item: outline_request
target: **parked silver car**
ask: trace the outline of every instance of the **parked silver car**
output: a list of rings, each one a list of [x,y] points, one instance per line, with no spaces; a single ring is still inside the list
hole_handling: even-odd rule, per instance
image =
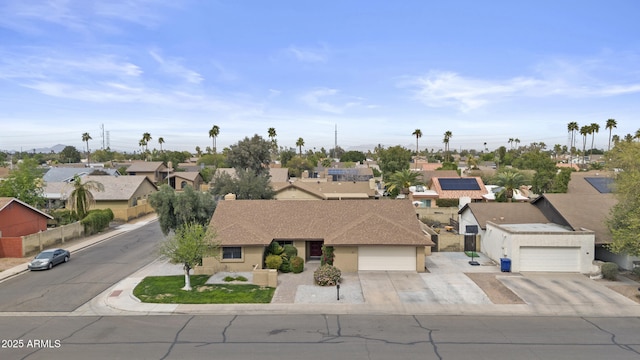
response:
[[[70,252],[64,249],[56,248],[58,249],[51,249],[43,251],[36,256],[28,265],[28,270],[41,270],[50,269],[54,266],[61,263],[69,261],[70,257]]]

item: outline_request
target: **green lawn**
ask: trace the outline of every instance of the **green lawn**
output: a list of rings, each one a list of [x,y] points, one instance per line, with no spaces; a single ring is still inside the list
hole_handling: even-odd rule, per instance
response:
[[[147,277],[134,289],[133,294],[143,302],[150,303],[195,304],[223,304],[246,303],[270,303],[276,288],[262,287],[251,284],[204,284],[210,276],[206,275],[191,275],[191,283],[193,290],[189,291],[181,290],[184,285],[184,275],[177,275],[175,276],[155,276]]]

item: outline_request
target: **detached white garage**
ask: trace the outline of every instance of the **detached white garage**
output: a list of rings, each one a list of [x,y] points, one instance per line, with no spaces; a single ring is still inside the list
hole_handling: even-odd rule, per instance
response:
[[[553,223],[513,224],[503,224],[499,225],[492,222],[487,222],[486,230],[484,236],[481,240],[481,251],[499,264],[501,258],[506,257],[511,259],[511,272],[567,272],[588,273],[592,272],[592,263],[594,259],[595,245],[595,234],[590,230],[574,231]]]
[[[358,271],[370,270],[383,271],[416,271],[416,247],[410,246],[358,246]]]

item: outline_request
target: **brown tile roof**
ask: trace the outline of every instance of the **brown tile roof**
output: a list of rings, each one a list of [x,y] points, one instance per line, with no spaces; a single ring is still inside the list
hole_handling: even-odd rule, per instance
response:
[[[420,170],[421,177],[421,181],[425,184],[429,184],[430,183],[432,178],[437,177],[441,177],[450,178],[459,177],[459,176],[456,170]]]
[[[135,162],[133,163],[128,167],[126,171],[129,172],[154,172],[164,167],[164,166],[163,162],[151,162],[141,161],[139,162]]]
[[[186,179],[187,180],[194,181],[199,177],[201,177],[200,172],[195,172],[185,171],[183,172],[176,172],[171,175],[171,177]]]
[[[590,194],[597,195],[602,194],[588,182],[584,178],[609,178],[613,179],[616,175],[612,172],[602,171],[588,171],[584,172],[571,172],[571,179],[568,184],[567,194],[585,195]]]
[[[549,221],[545,216],[540,209],[527,202],[502,203],[500,202],[480,202],[478,203],[468,203],[458,212],[461,213],[469,209],[482,229],[486,229],[486,222],[490,221],[497,224],[516,224],[539,223],[548,223]]]
[[[285,182],[289,181],[288,168],[275,168],[271,167],[270,166],[269,173],[271,177],[271,182]]]
[[[611,209],[618,202],[613,194],[588,194],[576,195],[568,194],[545,194],[531,202],[535,204],[545,200],[558,212],[575,231],[585,229],[595,231],[595,244],[606,244],[612,242],[612,236],[605,222]]]
[[[439,179],[443,179],[445,177],[433,177],[431,183],[431,190],[435,190],[438,194],[440,199],[458,199],[462,197],[469,197],[473,200],[482,200],[484,195],[488,193],[482,180],[480,177],[467,177],[464,179],[476,179],[477,183],[481,190],[443,190],[440,184]]]
[[[318,198],[327,200],[332,199],[366,199],[375,197],[376,193],[375,189],[371,189],[369,182],[351,182],[347,181],[341,182],[329,182],[319,181],[315,182],[307,181],[297,181],[290,183],[272,183],[275,192],[280,192],[290,188],[295,188],[317,196]]]
[[[212,219],[211,223],[223,245],[268,245],[273,239],[324,239],[326,245],[401,245],[424,246],[432,245],[431,240],[422,232],[413,207],[409,201],[384,200],[316,201],[312,200],[290,201],[262,200],[229,200],[219,202]]]
[[[157,189],[157,188],[145,175],[133,175],[131,176],[121,176],[117,177],[107,176],[86,176],[82,178],[82,182],[93,181],[101,183],[104,187],[104,191],[92,191],[95,201],[122,200],[130,200],[138,189],[144,182],[148,182]],[[73,184],[65,183],[47,183],[45,186],[45,194],[61,194],[63,199],[67,198],[73,190]]]

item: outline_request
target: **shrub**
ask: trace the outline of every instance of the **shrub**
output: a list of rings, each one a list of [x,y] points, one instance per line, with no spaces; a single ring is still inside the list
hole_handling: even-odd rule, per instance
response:
[[[322,245],[322,250],[321,265],[333,265],[334,257],[335,257],[334,253],[334,249],[332,246],[328,246]]]
[[[636,267],[632,269],[632,272],[635,276],[640,277],[640,267]]]
[[[268,269],[279,269],[282,264],[283,261],[281,256],[271,254],[273,255],[268,255],[266,258],[265,263]]]
[[[70,224],[78,220],[76,213],[70,210],[63,209],[59,209],[54,211],[50,214],[54,217],[54,219],[59,226]]]
[[[604,278],[608,280],[613,280],[613,281],[617,280],[617,276],[619,271],[618,265],[615,263],[611,262],[607,262],[602,265],[601,269],[603,277]]]
[[[314,279],[316,283],[321,286],[332,286],[336,285],[340,281],[341,275],[341,271],[337,268],[331,265],[326,264],[320,266],[314,273]]]
[[[437,228],[442,226],[440,225],[442,225],[440,221],[427,217],[424,217],[420,218],[421,222],[433,228]]]
[[[281,256],[282,262],[279,268],[280,271],[284,273],[288,273],[292,271],[291,263],[288,257],[284,256]]]
[[[97,210],[92,210],[81,220],[81,224],[84,225],[86,235],[97,233],[103,230],[109,226],[109,224],[114,218],[113,212],[109,209],[95,209]]]
[[[290,259],[291,259],[298,255],[298,251],[296,247],[292,245],[288,244],[286,245],[284,245],[284,254]]]
[[[436,203],[437,207],[457,207],[459,203],[459,199],[436,199]]]
[[[267,254],[270,255],[277,255],[279,256],[283,254],[284,250],[284,248],[283,247],[278,244],[280,243],[273,241],[269,246],[267,250]]]
[[[303,272],[304,268],[304,260],[302,257],[296,256],[291,259],[291,264],[292,272],[297,274]]]

